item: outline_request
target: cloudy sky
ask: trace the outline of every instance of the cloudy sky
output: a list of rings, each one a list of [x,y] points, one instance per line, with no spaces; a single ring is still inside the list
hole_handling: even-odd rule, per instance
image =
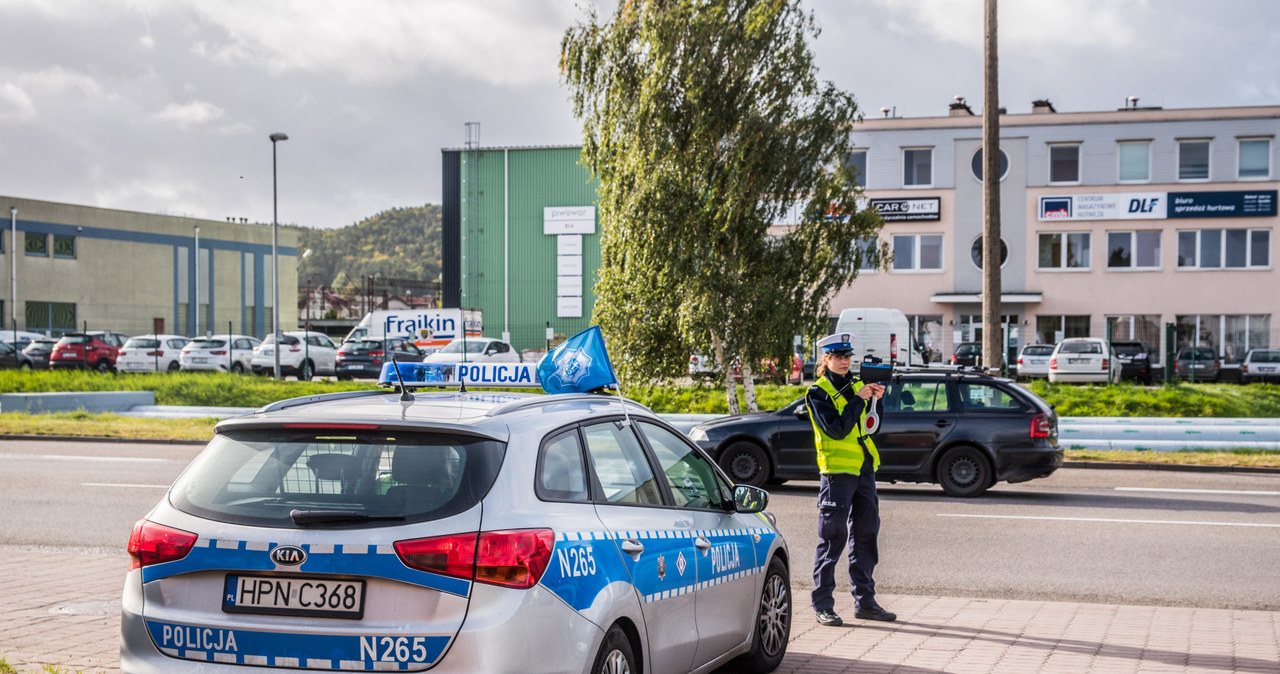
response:
[[[591,3],[609,14],[614,0],[0,0],[0,195],[214,219],[233,217],[272,221],[271,132],[290,135],[278,147],[279,221],[315,227],[344,227],[387,208],[441,202],[440,150],[464,145],[466,122],[478,122],[483,146],[575,145],[581,136],[556,68],[560,38]],[[1011,113],[1028,113],[1032,99],[1049,98],[1060,112],[1119,108],[1131,94],[1147,105],[1181,108],[1280,104],[1280,1],[1253,0],[1002,0],[1000,10],[1001,99]],[[982,0],[805,0],[823,31],[813,46],[822,77],[853,93],[869,117],[887,106],[903,117],[944,116],[953,96],[962,94],[976,111],[982,104]]]

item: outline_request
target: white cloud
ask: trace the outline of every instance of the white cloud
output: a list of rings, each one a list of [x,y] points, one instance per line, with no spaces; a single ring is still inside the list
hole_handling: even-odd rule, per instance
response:
[[[1147,0],[1119,3],[1109,0],[1023,0],[1007,1],[998,4],[997,36],[1002,52],[1006,49],[1042,53],[1054,47],[1113,46],[1132,41],[1135,36],[1135,18],[1147,10]],[[984,37],[984,4],[978,0],[873,0],[890,14],[892,30],[906,34],[923,32],[928,36],[978,50],[982,49]]]
[[[205,101],[195,101],[184,104],[169,104],[161,111],[152,116],[156,119],[173,123],[181,129],[186,129],[204,124],[222,118],[225,114],[223,110],[217,106]]]
[[[25,73],[18,78],[28,90],[37,91],[42,95],[63,96],[77,94],[83,97],[92,99],[101,97],[104,93],[102,88],[95,79],[86,74],[65,68],[61,66],[56,66],[35,72]]]
[[[20,122],[32,120],[36,115],[36,110],[34,102],[29,94],[22,88],[12,83],[6,83],[0,86],[0,121],[16,121]]]

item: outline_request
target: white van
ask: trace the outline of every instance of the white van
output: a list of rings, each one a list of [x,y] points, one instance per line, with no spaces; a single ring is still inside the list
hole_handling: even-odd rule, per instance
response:
[[[440,309],[376,310],[367,314],[355,328],[344,338],[343,342],[358,341],[365,339],[384,339],[389,336],[403,338],[411,341],[425,353],[429,354],[435,352],[463,334],[463,329],[468,337],[481,337],[481,310],[450,308]]]
[[[854,349],[854,361],[855,366],[868,355],[878,358],[883,362],[901,365],[924,366],[923,359],[914,347],[910,325],[904,313],[898,309],[878,308],[852,308],[841,311],[835,329],[836,333],[850,332]]]

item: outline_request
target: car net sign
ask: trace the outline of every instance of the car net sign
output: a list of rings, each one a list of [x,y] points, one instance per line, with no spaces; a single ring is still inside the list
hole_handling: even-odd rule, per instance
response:
[[[1251,191],[1227,191],[1087,194],[1040,196],[1037,220],[1044,221],[1117,220],[1141,220],[1181,218],[1264,217],[1277,215],[1277,190],[1255,190]]]
[[[940,221],[940,197],[931,197],[929,198],[905,198],[871,199],[869,205],[878,211],[883,221],[887,222],[904,221]]]

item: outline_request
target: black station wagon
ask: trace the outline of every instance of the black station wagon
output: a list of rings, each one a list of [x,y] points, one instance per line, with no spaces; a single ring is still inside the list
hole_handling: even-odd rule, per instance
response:
[[[1063,453],[1058,444],[1058,417],[1052,407],[1032,392],[1010,380],[974,372],[919,369],[896,372],[886,388],[883,422],[873,437],[881,455],[880,481],[938,483],[949,496],[976,497],[997,482],[1017,483],[1049,475],[1062,465]],[[688,435],[720,464],[734,482],[758,486],[793,479],[817,480],[818,472],[812,427],[802,397],[778,411],[717,419],[695,426]]]

